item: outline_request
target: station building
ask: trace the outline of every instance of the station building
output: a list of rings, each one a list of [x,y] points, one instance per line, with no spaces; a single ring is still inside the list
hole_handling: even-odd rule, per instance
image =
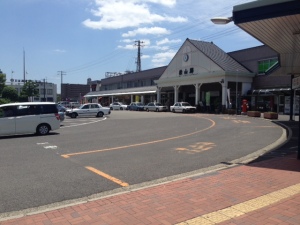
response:
[[[123,74],[107,78],[101,80],[101,86],[99,91],[91,91],[84,96],[87,101],[99,102],[106,105],[114,101],[120,101],[128,104],[134,101],[146,103],[156,101],[165,105],[172,104],[177,101],[186,101],[195,106],[205,106],[207,111],[213,112],[217,109],[222,109],[239,107],[240,102],[245,98],[249,101],[249,105],[251,109],[266,111],[274,111],[284,113],[285,107],[285,97],[290,95],[290,77],[283,75],[273,74],[279,67],[279,55],[269,47],[264,45],[232,52],[226,53],[212,42],[208,42],[186,39],[186,40],[171,61],[168,66],[161,67],[134,73]]]
[[[300,22],[300,2],[295,0],[266,0],[264,1],[256,1],[240,5],[234,6],[232,16],[227,18],[227,22],[233,22],[239,27],[263,43],[262,46],[226,53],[213,43],[186,39],[168,66],[130,74],[125,74],[112,78],[102,79],[100,91],[87,93],[84,97],[88,101],[100,101],[105,100],[107,104],[114,101],[123,101],[128,104],[133,101],[140,101],[146,104],[150,101],[156,101],[165,104],[172,104],[177,101],[186,101],[196,106],[203,105],[212,113],[216,108],[223,110],[231,107],[239,109],[242,100],[247,99],[249,103],[249,110],[272,111],[289,114],[292,107],[297,114],[299,110],[299,89],[292,88],[292,80],[300,74],[299,60],[300,56]]]

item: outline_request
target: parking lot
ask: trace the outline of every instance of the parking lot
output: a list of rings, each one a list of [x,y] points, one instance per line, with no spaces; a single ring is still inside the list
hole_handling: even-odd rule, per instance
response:
[[[1,148],[0,169],[1,183],[0,190],[1,196],[0,213],[9,212],[56,204],[66,204],[71,201],[78,201],[83,198],[91,198],[108,194],[163,182],[201,170],[211,166],[228,163],[232,160],[245,156],[272,144],[283,135],[283,129],[270,121],[242,116],[236,116],[205,114],[187,114],[163,112],[112,111],[111,115],[101,118],[86,118],[76,119],[66,118],[63,122],[61,128],[47,136],[25,135],[1,138]]]

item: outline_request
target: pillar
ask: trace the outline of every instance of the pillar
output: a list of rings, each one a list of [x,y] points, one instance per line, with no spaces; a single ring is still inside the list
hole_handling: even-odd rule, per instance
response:
[[[225,81],[221,82],[222,88],[222,109],[225,108],[227,108],[227,85],[228,81],[224,80]]]
[[[175,85],[174,87],[173,85],[174,91],[174,105],[177,101],[178,103],[178,91],[180,87],[179,85]]]
[[[196,107],[199,103],[200,99],[200,88],[202,84],[201,84],[197,83],[199,84],[194,84],[195,90],[195,105]]]
[[[141,103],[145,104],[144,103],[144,95],[141,95]]]
[[[161,87],[157,87],[157,98],[156,102],[160,103],[161,97],[160,99],[161,95],[160,97],[161,93]]]

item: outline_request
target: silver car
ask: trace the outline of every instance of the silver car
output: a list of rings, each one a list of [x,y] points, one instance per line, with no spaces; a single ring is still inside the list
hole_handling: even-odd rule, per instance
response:
[[[113,110],[126,110],[127,109],[127,105],[121,102],[114,102],[110,104],[110,109]]]
[[[186,113],[188,112],[195,113],[196,111],[196,107],[192,106],[187,102],[176,102],[172,107],[171,105],[170,109],[173,113],[178,112]]]
[[[144,110],[148,112],[151,111],[159,112],[163,111],[167,111],[167,107],[162,105],[161,103],[150,102],[149,104],[148,102],[148,104],[144,106]]]

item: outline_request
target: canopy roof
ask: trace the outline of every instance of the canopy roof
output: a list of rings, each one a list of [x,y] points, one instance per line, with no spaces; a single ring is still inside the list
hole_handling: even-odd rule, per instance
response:
[[[300,74],[300,0],[261,0],[240,5],[234,6],[232,19],[236,25],[266,45],[270,47],[280,54],[280,63],[281,67],[279,71],[282,74]]]

